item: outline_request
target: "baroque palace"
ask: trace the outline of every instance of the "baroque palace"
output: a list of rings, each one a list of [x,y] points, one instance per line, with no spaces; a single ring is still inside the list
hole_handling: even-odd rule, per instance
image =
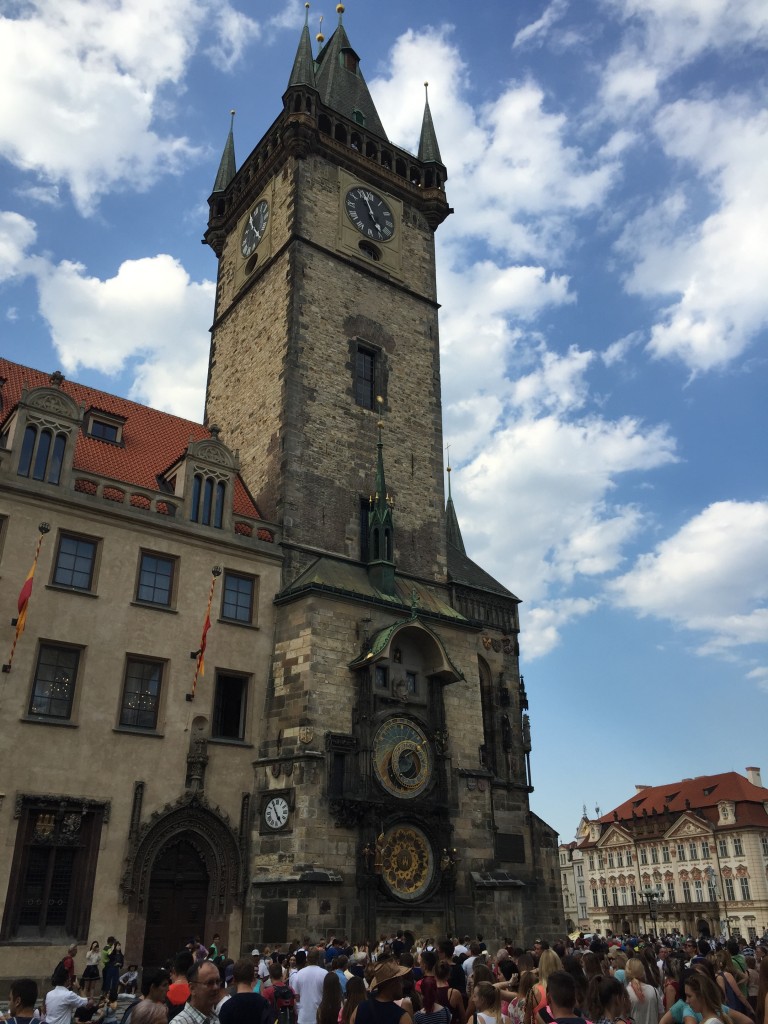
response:
[[[428,104],[416,157],[388,141],[343,24],[340,5],[338,27],[316,55],[304,27],[278,117],[238,169],[230,130],[211,197],[206,240],[219,262],[204,427],[39,371],[0,360],[0,554],[3,661],[0,694],[6,743],[0,811],[1,974],[51,973],[51,945],[116,935],[130,959],[150,966],[173,953],[191,935],[217,933],[233,954],[259,942],[341,932],[358,941],[401,926],[417,936],[476,931],[526,941],[563,930],[555,833],[531,811],[529,704],[518,664],[518,599],[467,556],[452,501],[445,503],[434,232],[449,214],[446,177]]]
[[[733,772],[687,779],[661,786],[637,786],[635,794],[612,811],[591,820],[584,813],[575,842],[559,846],[565,917],[569,928],[642,934],[648,931],[679,932],[688,935],[741,935],[752,941],[768,928],[768,790],[762,786],[760,768],[748,767],[746,777]]]

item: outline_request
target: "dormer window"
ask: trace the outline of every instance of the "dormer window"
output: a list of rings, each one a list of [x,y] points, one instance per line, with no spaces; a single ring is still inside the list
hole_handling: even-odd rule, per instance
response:
[[[88,414],[87,425],[87,434],[91,437],[114,444],[122,444],[122,435],[124,419],[107,415],[100,412],[93,411]]]
[[[62,465],[68,436],[63,432],[56,433],[50,428],[29,424],[25,430],[19,462],[18,475],[24,477],[32,477],[32,479],[58,485],[60,481]]]
[[[356,53],[351,48],[344,48],[340,54],[340,60],[343,67],[348,71],[357,74],[359,63],[359,59]]]
[[[208,526],[212,525],[216,528],[221,528],[223,523],[224,505],[226,494],[226,484],[202,473],[196,473],[193,482],[193,490],[190,517],[191,521]]]
[[[352,118],[355,122],[361,126],[365,126],[366,122],[366,118],[362,111],[358,109],[354,109],[352,113]]]

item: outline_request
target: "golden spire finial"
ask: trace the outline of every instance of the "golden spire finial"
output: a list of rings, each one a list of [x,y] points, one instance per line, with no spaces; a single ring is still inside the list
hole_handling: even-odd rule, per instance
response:
[[[336,11],[340,16],[341,17],[345,11],[345,7],[343,3],[338,3],[336,7]]]
[[[325,41],[325,37],[322,31],[323,16],[321,14],[319,21],[319,30],[316,36],[316,41],[321,44]]]
[[[310,7],[310,3],[306,1],[304,5],[305,9],[305,27],[308,26],[309,11]]]
[[[235,109],[231,109],[230,112],[231,119],[230,130],[231,131],[233,130],[234,120],[236,113]]]

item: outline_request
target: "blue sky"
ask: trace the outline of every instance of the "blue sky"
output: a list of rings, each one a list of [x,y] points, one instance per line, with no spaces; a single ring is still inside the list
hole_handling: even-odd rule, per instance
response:
[[[768,13],[764,0],[522,0],[513,4],[350,0],[344,20],[391,140],[412,150],[417,145],[425,79],[448,177],[447,192],[455,213],[438,231],[445,438],[451,446],[454,496],[469,553],[523,599],[521,648],[533,726],[534,809],[570,839],[584,805],[609,809],[628,797],[635,783],[650,784],[766,763],[768,543],[766,352],[768,332],[768,84],[765,73]],[[234,107],[237,160],[242,161],[278,112],[304,15],[304,3],[230,0],[38,0],[7,5],[0,29],[0,326],[3,355],[195,418],[201,417],[216,259],[201,243],[207,200]],[[334,5],[312,4],[309,23],[329,35],[336,21]]]

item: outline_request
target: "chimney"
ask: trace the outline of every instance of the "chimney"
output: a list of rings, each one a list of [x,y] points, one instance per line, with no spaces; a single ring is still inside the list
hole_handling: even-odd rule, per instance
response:
[[[752,766],[746,768],[747,779],[754,785],[761,788],[763,786],[761,778],[761,768]]]
[[[636,793],[639,793],[650,788],[650,786],[649,785],[639,784],[635,784]]]

